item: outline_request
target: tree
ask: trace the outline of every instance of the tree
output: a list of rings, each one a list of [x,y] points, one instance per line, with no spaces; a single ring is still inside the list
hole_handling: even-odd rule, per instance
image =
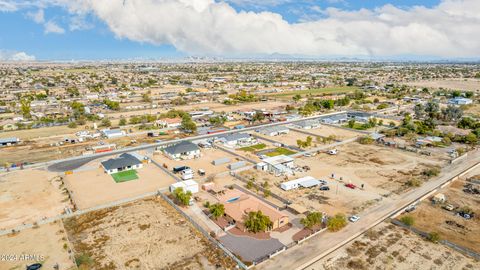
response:
[[[428,115],[431,118],[435,118],[437,115],[439,111],[439,104],[435,102],[427,102],[425,106],[425,111]]]
[[[180,188],[176,188],[173,193],[174,197],[176,198],[179,203],[185,206],[189,205],[192,194],[191,191],[184,192],[183,188],[179,187]]]
[[[149,92],[142,94],[142,101],[146,103],[150,103],[152,100],[150,96]]]
[[[423,105],[421,104],[416,104],[414,108],[415,118],[419,119],[423,118],[425,111],[425,109]]]
[[[101,126],[105,127],[109,127],[111,126],[111,122],[109,118],[104,118],[103,120],[102,118],[101,125]]]
[[[469,144],[474,145],[478,143],[478,139],[477,136],[473,133],[469,133],[469,134],[465,136],[465,142]]]
[[[181,128],[186,131],[193,133],[194,133],[197,131],[197,127],[195,122],[191,119],[190,115],[186,114],[185,113],[182,117]]]
[[[356,121],[353,119],[352,119],[348,121],[347,126],[350,128],[354,128]]]
[[[252,122],[254,122],[254,123],[258,121],[259,122],[263,121],[265,118],[265,117],[264,113],[260,111],[256,111],[254,115],[252,117]]]
[[[327,227],[329,231],[335,232],[340,230],[347,225],[347,220],[345,215],[340,213],[338,214],[337,214],[333,217],[329,218],[327,222]]]
[[[414,223],[414,218],[412,216],[408,215],[404,216],[399,220],[403,223],[408,226],[412,226]]]
[[[119,126],[125,126],[127,124],[127,120],[126,119],[122,117],[123,118],[120,118],[119,122]]]
[[[75,122],[70,122],[68,125],[69,128],[76,128],[77,127],[77,123]]]
[[[310,212],[306,217],[301,219],[300,222],[303,225],[308,228],[311,228],[316,225],[321,223],[322,221],[322,214],[319,212]]]
[[[211,205],[208,207],[210,212],[216,220],[220,217],[224,215],[225,211],[224,205],[219,203],[218,203]]]
[[[254,233],[263,232],[272,228],[273,224],[269,217],[265,215],[260,210],[258,211],[253,211],[249,212],[246,219],[244,224],[247,230]]]
[[[292,98],[295,103],[296,103],[301,99],[301,95],[299,94],[297,94],[292,97]]]
[[[20,101],[21,108],[22,114],[24,118],[30,118],[31,116],[31,103],[30,99],[26,98],[22,98]]]
[[[119,102],[113,101],[111,101],[107,99],[106,99],[102,102],[111,110],[120,110],[120,106]]]
[[[249,190],[253,189],[254,185],[253,181],[251,180],[250,179],[247,183],[247,189],[251,189]]]

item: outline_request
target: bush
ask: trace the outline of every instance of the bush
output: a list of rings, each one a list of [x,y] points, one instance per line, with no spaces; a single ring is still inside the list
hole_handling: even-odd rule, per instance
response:
[[[419,179],[415,178],[412,178],[414,179],[410,179],[407,183],[407,186],[412,187],[420,187],[422,183]]]
[[[308,228],[310,228],[322,222],[322,214],[318,212],[311,212],[313,213],[309,213],[306,217],[301,219],[300,222],[303,225]]]
[[[366,136],[359,138],[358,141],[360,144],[372,144],[374,141],[374,139],[368,136]]]
[[[84,265],[88,266],[93,264],[93,260],[88,254],[84,253],[75,256],[75,262],[78,267]]]
[[[430,232],[427,237],[428,240],[434,243],[438,243],[441,239],[439,233],[435,232]]]
[[[69,128],[76,128],[77,126],[78,125],[74,122],[70,122],[68,125]]]
[[[438,168],[434,167],[435,168],[430,168],[423,171],[423,175],[427,176],[428,177],[438,176],[440,172],[440,170]]]
[[[414,223],[414,218],[412,216],[408,215],[406,216],[404,216],[399,220],[403,223],[408,226],[412,226]]]
[[[340,230],[347,225],[347,220],[345,215],[339,213],[327,220],[327,227],[329,231],[335,232]]]

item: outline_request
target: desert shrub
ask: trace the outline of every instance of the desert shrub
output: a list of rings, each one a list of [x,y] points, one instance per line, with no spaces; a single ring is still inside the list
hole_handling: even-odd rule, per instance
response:
[[[440,172],[440,170],[438,168],[434,167],[432,168],[431,168],[424,170],[422,174],[428,177],[438,176]]]
[[[439,233],[435,232],[431,232],[427,235],[427,239],[432,242],[434,243],[438,243],[441,239]]]
[[[408,226],[412,226],[414,223],[414,218],[412,216],[408,215],[404,216],[399,220],[403,223]]]
[[[327,225],[328,230],[332,231],[333,232],[341,230],[341,229],[347,225],[347,220],[345,215],[340,213],[329,219],[328,218]]]
[[[87,265],[88,266],[93,264],[93,260],[88,254],[84,253],[80,254],[75,256],[75,262],[78,267]]]
[[[413,187],[420,187],[422,183],[421,182],[420,180],[416,178],[411,178],[413,179],[408,180],[406,184],[408,185],[406,186]]]

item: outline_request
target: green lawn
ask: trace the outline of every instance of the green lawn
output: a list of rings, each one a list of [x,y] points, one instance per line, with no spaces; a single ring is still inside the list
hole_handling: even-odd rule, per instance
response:
[[[280,155],[291,155],[296,153],[296,152],[285,148],[279,147],[281,148],[276,148],[274,151],[266,153],[265,155],[271,157],[277,156]]]
[[[112,174],[111,175],[115,182],[118,183],[134,180],[138,179],[137,173],[136,170],[127,170],[129,171],[124,171]]]
[[[293,91],[268,94],[268,96],[283,97],[293,96],[298,94],[303,95],[311,94],[313,95],[330,94],[334,94],[351,93],[360,88],[356,87],[329,87],[327,88],[320,88],[304,90]]]
[[[354,124],[353,129],[360,130],[366,130],[369,129],[365,127],[364,124],[360,123],[355,123],[355,126]],[[348,124],[344,125],[343,126],[343,127],[347,128],[351,128],[348,125]]]
[[[258,144],[246,147],[240,148],[238,149],[240,150],[249,152],[253,152],[264,149],[266,146],[265,144],[261,143],[259,144]]]

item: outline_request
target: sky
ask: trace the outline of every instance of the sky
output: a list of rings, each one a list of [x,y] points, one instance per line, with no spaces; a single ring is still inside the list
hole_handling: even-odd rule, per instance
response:
[[[18,61],[49,60],[165,59],[192,56],[204,56],[230,58],[256,58],[280,56],[318,58],[355,57],[386,59],[408,58],[413,59],[480,59],[480,0],[425,0],[421,1],[405,0],[165,0],[0,0],[0,60]]]

